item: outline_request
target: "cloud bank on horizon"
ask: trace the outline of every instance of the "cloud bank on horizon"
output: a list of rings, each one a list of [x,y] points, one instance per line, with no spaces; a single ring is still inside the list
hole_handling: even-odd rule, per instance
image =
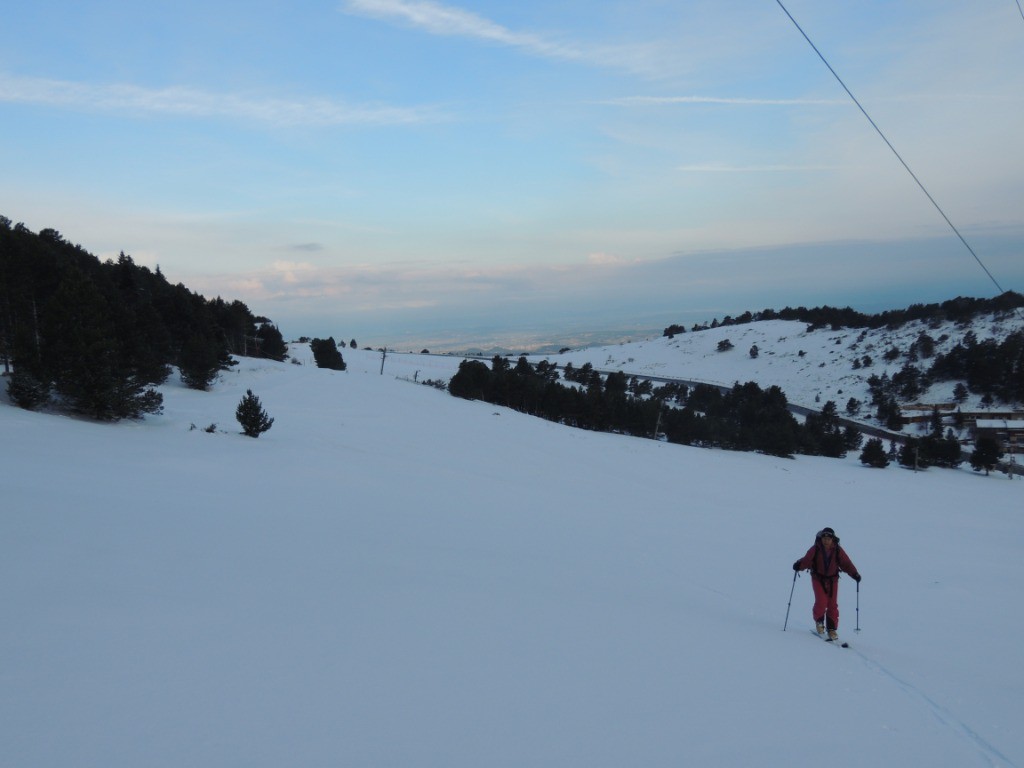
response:
[[[292,333],[326,333],[339,324],[362,332],[575,322],[671,323],[680,312],[722,312],[799,303],[896,304],[994,292],[992,285],[775,3],[755,7],[728,2],[647,3],[447,3],[418,0],[344,0],[289,9],[266,3],[176,4],[126,8],[121,3],[42,0],[10,10],[0,34],[1,213],[34,229],[54,227],[102,258],[124,252],[201,292],[242,299]],[[1024,121],[1024,21],[1011,3],[978,7],[949,2],[862,3],[853,8],[793,0],[788,7],[1006,288],[1024,289],[1024,150],[1018,136]]]

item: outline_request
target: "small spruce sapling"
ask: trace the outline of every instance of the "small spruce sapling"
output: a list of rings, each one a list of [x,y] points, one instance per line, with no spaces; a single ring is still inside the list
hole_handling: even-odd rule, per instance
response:
[[[239,403],[236,410],[236,418],[241,425],[246,436],[257,438],[262,433],[270,429],[275,420],[269,417],[262,407],[259,399],[251,390],[247,390],[246,394]]]

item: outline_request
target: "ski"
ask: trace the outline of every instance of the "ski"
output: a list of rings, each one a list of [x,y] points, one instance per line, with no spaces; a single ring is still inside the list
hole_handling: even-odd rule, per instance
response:
[[[828,638],[827,635],[819,635],[815,629],[808,630],[816,637],[824,641],[824,642],[832,644],[838,647],[846,648],[850,647],[847,641],[834,641]]]

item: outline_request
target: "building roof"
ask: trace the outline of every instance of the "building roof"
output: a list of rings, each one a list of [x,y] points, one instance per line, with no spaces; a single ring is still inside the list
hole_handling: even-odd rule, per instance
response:
[[[978,419],[976,423],[977,428],[984,429],[1004,430],[1013,431],[1024,431],[1024,420],[988,419]]]

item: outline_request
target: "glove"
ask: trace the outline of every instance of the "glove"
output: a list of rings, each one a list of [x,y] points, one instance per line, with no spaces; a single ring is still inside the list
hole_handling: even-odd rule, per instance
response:
[[[855,581],[859,584],[862,579],[862,577],[859,573],[853,577]]]
[[[798,561],[794,562],[793,567],[793,571],[797,571],[801,570],[800,563],[799,559]]]

